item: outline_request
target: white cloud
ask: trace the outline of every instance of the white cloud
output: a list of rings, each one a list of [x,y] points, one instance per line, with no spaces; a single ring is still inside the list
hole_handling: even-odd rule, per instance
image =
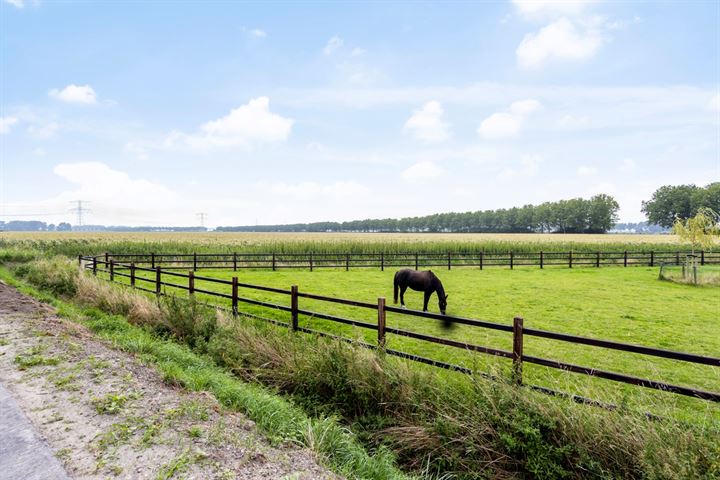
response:
[[[564,114],[557,122],[558,126],[565,129],[578,129],[586,127],[590,124],[590,118],[586,115]]]
[[[50,139],[55,137],[60,127],[56,122],[50,122],[45,124],[39,125],[30,125],[27,129],[28,134],[37,139],[41,140],[45,140]]]
[[[97,102],[95,90],[89,85],[80,85],[70,84],[61,90],[55,89],[50,90],[48,94],[52,98],[65,102],[70,103],[93,104]]]
[[[181,132],[174,131],[165,139],[164,146],[170,148],[180,144],[194,148],[203,149],[217,147],[245,146],[257,142],[279,142],[287,140],[290,134],[294,120],[269,111],[269,97],[258,97],[231,111],[228,115],[201,125],[199,133],[188,135]]]
[[[539,171],[540,166],[545,159],[540,155],[526,155],[521,158],[518,167],[505,167],[498,175],[499,178],[505,180],[514,179],[518,177],[531,177],[536,175]]]
[[[24,0],[4,0],[5,3],[12,5],[18,8],[23,8],[25,3]]]
[[[584,13],[591,7],[599,1],[597,0],[512,0],[512,3],[517,13],[523,17],[530,20],[541,20],[549,18],[555,18],[559,16],[576,16]]]
[[[423,105],[421,109],[414,111],[413,115],[406,121],[404,128],[412,133],[418,139],[429,142],[437,142],[445,140],[450,137],[449,126],[443,119],[444,112],[440,102],[434,101],[429,101]]]
[[[11,127],[17,123],[17,118],[10,116],[6,116],[4,117],[0,117],[0,134],[6,134],[10,132]]]
[[[540,67],[549,62],[568,61],[581,61],[593,57],[599,50],[606,40],[600,29],[579,27],[567,18],[563,17],[542,28],[536,33],[530,33],[526,35],[516,50],[517,59],[520,67],[528,69]]]
[[[720,94],[715,94],[710,100],[708,103],[708,108],[713,111],[720,112]]]
[[[341,48],[344,44],[343,39],[338,36],[334,36],[329,39],[327,43],[323,49],[324,54],[329,56]]]
[[[588,177],[597,175],[598,171],[598,169],[594,167],[588,166],[580,166],[577,170],[577,175],[581,177]]]
[[[494,113],[484,120],[482,122],[477,131],[480,136],[487,139],[500,139],[513,137],[517,135],[521,130],[526,117],[537,110],[541,109],[542,105],[539,101],[532,99],[525,99],[527,100],[516,101],[511,104],[509,109],[511,113],[505,112],[498,112]]]
[[[634,159],[630,158],[626,158],[624,159],[623,159],[622,163],[619,168],[621,171],[626,172],[633,170],[636,168],[636,163]]]
[[[265,38],[267,37],[267,33],[263,30],[258,28],[254,28],[256,29],[249,30],[249,34],[257,38]]]
[[[357,47],[351,51],[351,56],[360,56],[365,54],[366,52],[367,51],[361,48]]]
[[[402,172],[401,175],[403,179],[412,181],[433,178],[441,176],[444,172],[441,168],[431,161],[422,161],[411,166]]]

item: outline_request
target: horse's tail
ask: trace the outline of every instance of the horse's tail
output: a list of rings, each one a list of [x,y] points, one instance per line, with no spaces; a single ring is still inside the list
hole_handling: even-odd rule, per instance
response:
[[[398,300],[398,287],[399,289],[398,280],[398,274],[396,273],[394,277],[394,303],[397,304]]]

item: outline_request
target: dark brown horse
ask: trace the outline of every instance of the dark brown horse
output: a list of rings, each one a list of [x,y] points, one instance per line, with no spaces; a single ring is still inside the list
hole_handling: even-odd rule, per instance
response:
[[[427,311],[428,301],[433,293],[437,293],[440,313],[444,315],[446,312],[448,294],[446,295],[441,282],[437,276],[431,271],[419,271],[406,268],[397,271],[394,277],[394,302],[397,303],[398,299],[398,289],[400,294],[400,301],[402,306],[405,307],[404,300],[404,293],[408,287],[416,291],[420,291],[424,292],[424,296],[423,311]]]

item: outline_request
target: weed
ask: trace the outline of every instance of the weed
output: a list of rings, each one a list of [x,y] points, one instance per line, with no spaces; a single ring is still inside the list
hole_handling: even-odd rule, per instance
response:
[[[130,398],[128,395],[112,393],[98,398],[93,398],[91,402],[99,414],[106,414],[110,415],[119,413]]]

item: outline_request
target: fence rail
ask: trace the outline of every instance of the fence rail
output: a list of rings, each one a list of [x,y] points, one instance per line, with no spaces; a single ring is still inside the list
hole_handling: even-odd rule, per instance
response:
[[[712,392],[558,361],[523,354],[524,339],[527,335],[562,342],[584,345],[720,368],[720,358],[591,338],[535,329],[524,328],[522,317],[514,317],[512,326],[481,320],[399,308],[386,305],[383,297],[378,298],[377,304],[300,292],[295,284],[289,289],[285,289],[241,283],[234,276],[231,281],[209,277],[197,276],[192,270],[185,274],[171,271],[156,264],[151,268],[141,267],[133,263],[119,263],[114,258],[128,258],[128,255],[113,255],[106,261],[96,256],[79,256],[78,260],[81,266],[97,275],[99,266],[112,282],[118,277],[128,278],[130,287],[159,295],[164,294],[162,287],[178,288],[187,291],[189,295],[200,293],[230,301],[231,311],[236,315],[240,313],[238,306],[241,303],[260,306],[290,313],[290,318],[287,323],[269,319],[273,323],[286,326],[295,331],[323,335],[358,344],[365,347],[382,349],[385,353],[419,362],[465,373],[476,373],[465,367],[409,353],[385,348],[387,334],[395,335],[485,354],[511,359],[513,381],[524,386],[522,368],[524,362],[555,369],[602,378],[609,380],[678,394],[720,403],[720,392]],[[512,334],[512,351],[458,341],[386,326],[386,316],[388,312],[403,315],[504,332]],[[377,331],[377,344],[373,345],[301,326],[298,321],[301,315]],[[377,315],[377,323],[369,323],[300,308],[299,299],[308,299],[322,302],[340,304],[375,311]],[[247,298],[239,295],[240,288],[274,293],[289,297],[289,306]],[[197,287],[200,281],[229,287],[230,293],[223,293]],[[527,385],[535,390],[555,395],[562,394],[543,387]],[[574,395],[567,395],[576,401],[595,404],[599,402]],[[152,273],[151,278],[139,276],[138,272]],[[138,281],[143,282],[150,288],[136,286]],[[162,281],[164,276],[172,278],[173,282]],[[186,284],[174,283],[184,278]]]
[[[455,267],[471,267],[475,268],[535,266],[541,268],[556,266],[573,267],[630,266],[654,266],[662,264],[679,265],[693,253],[688,251],[610,252],[599,251],[595,252],[510,252],[505,253],[453,252],[440,254],[415,252],[405,253],[219,253],[163,254],[154,253],[136,254],[106,253],[98,257],[107,263],[111,260],[121,263],[134,263],[138,265],[162,266],[165,270],[176,269],[182,270],[215,269],[270,269],[274,271],[282,269],[315,269],[330,268],[337,269],[378,268],[382,271],[386,268],[411,267],[415,268],[442,267],[449,270]],[[701,265],[720,265],[720,252],[695,252]]]

